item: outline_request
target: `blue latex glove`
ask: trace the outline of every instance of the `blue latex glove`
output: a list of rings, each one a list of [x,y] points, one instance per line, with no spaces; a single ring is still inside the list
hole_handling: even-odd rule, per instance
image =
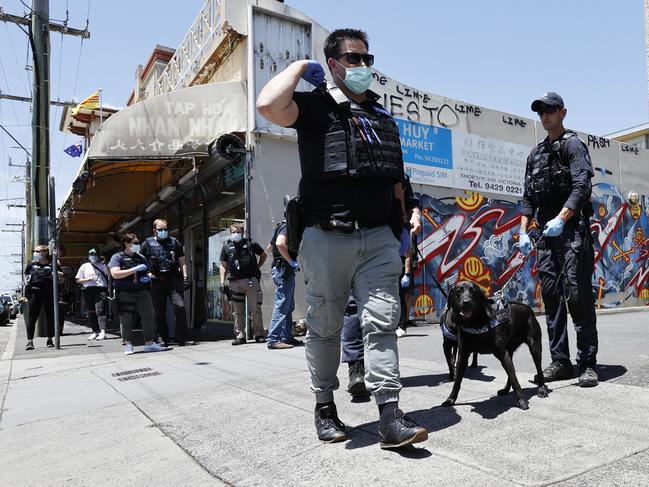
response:
[[[314,60],[309,60],[306,69],[304,73],[301,77],[306,81],[317,87],[319,87],[324,81],[325,77],[325,73],[323,68],[319,62]]]
[[[562,232],[564,225],[564,221],[559,217],[553,219],[546,223],[543,233],[543,235],[550,237],[554,237],[559,236]]]
[[[409,230],[405,228],[403,228],[400,237],[400,247],[399,252],[400,256],[405,256],[405,255],[409,248],[411,243]]]
[[[528,234],[522,231],[519,235],[519,248],[521,253],[525,255],[528,255],[531,251],[532,246],[530,238]]]
[[[143,272],[147,270],[148,268],[146,264],[140,264],[134,267],[135,272]]]
[[[139,279],[139,282],[143,284],[149,283],[151,281],[151,277],[149,276],[144,276]]]
[[[408,288],[410,284],[410,278],[406,273],[401,279],[400,283],[402,288]]]
[[[297,261],[290,261],[289,259],[288,263],[295,271],[299,271],[299,265]]]

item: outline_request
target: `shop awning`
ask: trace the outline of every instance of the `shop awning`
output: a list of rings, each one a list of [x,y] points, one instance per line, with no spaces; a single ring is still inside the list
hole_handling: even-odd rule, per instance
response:
[[[60,241],[67,246],[66,255],[77,254],[71,251],[76,242],[84,253],[88,244],[103,242],[108,233],[116,231],[126,223],[143,218],[164,206],[193,184],[196,174],[224,165],[224,161],[209,159],[209,145],[222,134],[246,132],[247,110],[245,85],[240,81],[196,86],[157,96],[121,110],[105,122],[92,140],[74,182],[60,211]]]

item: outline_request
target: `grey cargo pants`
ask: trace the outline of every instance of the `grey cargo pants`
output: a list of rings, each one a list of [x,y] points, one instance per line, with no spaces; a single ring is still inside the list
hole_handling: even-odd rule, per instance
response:
[[[401,261],[399,255],[399,244],[387,225],[374,228],[360,229],[348,234],[311,227],[305,229],[299,255],[306,285],[307,316],[306,357],[311,377],[311,387],[318,403],[333,401],[333,393],[339,386],[337,371],[340,361],[341,333],[346,305],[351,291],[356,301],[362,329],[365,354],[365,381],[377,404],[397,401],[401,386],[399,374],[397,344],[395,332],[400,314],[400,306],[398,292],[398,279],[401,269]]]

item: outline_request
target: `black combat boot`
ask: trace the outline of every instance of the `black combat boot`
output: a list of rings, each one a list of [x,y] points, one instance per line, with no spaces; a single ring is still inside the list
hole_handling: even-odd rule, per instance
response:
[[[581,387],[593,387],[598,385],[598,375],[592,367],[588,366],[580,367],[580,375],[578,381],[578,385]]]
[[[345,432],[345,425],[340,420],[337,415],[337,410],[334,402],[316,405],[315,414],[315,422],[318,438],[322,441],[330,443],[344,441],[348,438]]]
[[[380,447],[386,449],[397,448],[416,443],[426,441],[428,437],[427,430],[423,427],[419,426],[399,409],[395,409],[386,420],[381,419],[379,427]]]
[[[569,361],[565,361],[553,360],[551,364],[543,371],[543,375],[545,382],[547,382],[572,379],[574,377],[573,364]]]
[[[352,396],[367,395],[367,390],[365,386],[364,377],[365,371],[364,367],[364,363],[361,359],[360,361],[350,362],[349,365],[349,382],[347,390]]]

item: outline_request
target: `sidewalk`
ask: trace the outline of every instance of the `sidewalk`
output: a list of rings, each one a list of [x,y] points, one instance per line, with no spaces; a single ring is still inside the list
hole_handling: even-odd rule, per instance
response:
[[[12,329],[0,329],[0,334],[17,333],[15,356],[0,361],[0,402],[5,401],[0,422],[0,468],[2,485],[291,485],[409,485],[524,486],[551,485],[574,486],[646,485],[649,477],[649,312],[599,316],[601,385],[592,389],[578,388],[575,381],[554,382],[548,399],[537,398],[530,380],[534,372],[528,350],[521,348],[514,357],[518,376],[531,402],[529,411],[516,409],[512,396],[498,397],[495,393],[505,382],[505,372],[492,356],[479,356],[480,369],[468,371],[455,408],[440,408],[450,389],[437,326],[409,328],[409,335],[399,341],[403,388],[400,405],[417,421],[429,429],[429,441],[400,452],[383,451],[378,447],[377,410],[373,403],[351,403],[343,389],[347,380],[346,365],[338,370],[342,388],[335,396],[341,418],[351,429],[349,442],[331,445],[318,442],[313,425],[313,398],[308,389],[304,348],[270,351],[260,343],[232,348],[229,341],[203,343],[158,353],[123,356],[119,338],[88,344],[83,333],[62,336],[62,350],[43,349],[45,339],[37,339],[35,352],[24,353],[24,325],[19,318]],[[80,333],[88,329],[66,324],[67,331]]]

